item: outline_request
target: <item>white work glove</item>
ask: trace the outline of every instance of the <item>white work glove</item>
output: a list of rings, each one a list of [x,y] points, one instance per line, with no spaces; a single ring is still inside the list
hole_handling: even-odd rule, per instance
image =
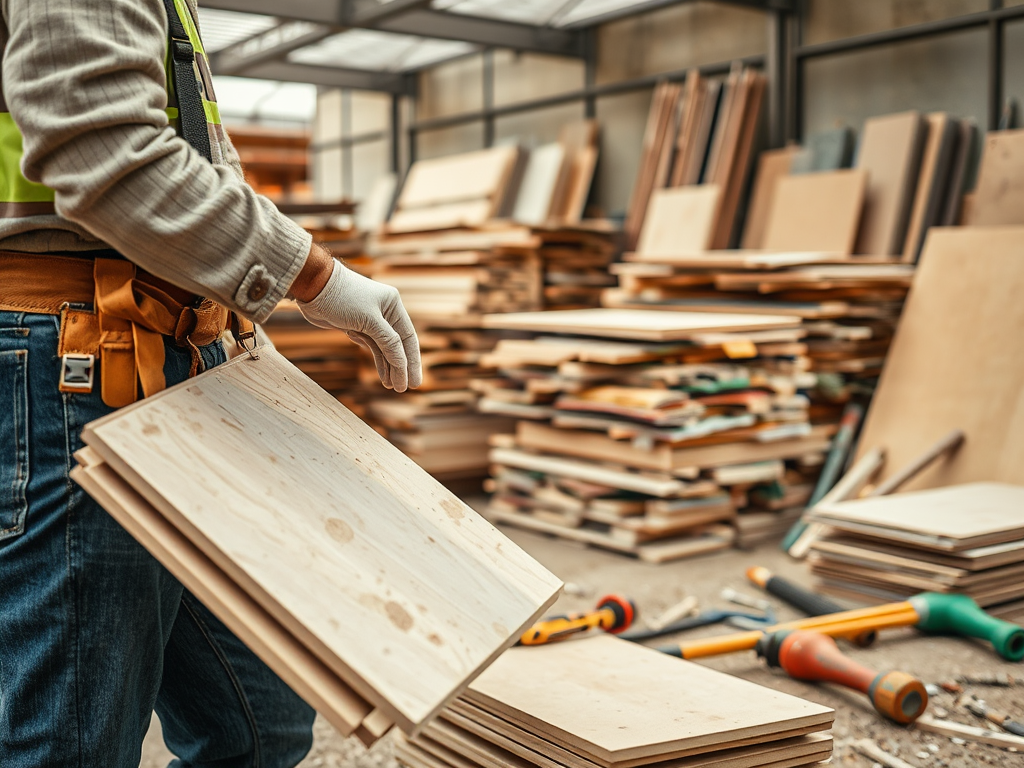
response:
[[[302,315],[312,324],[322,328],[336,328],[346,331],[352,340],[372,352],[380,379],[384,386],[399,392],[418,387],[422,381],[419,343],[413,325],[402,303],[397,289],[362,276],[336,261],[330,278],[319,294],[309,302],[297,302]]]

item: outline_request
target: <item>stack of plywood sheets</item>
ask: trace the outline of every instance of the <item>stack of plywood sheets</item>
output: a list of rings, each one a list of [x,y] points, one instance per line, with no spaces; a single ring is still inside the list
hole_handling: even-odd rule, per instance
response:
[[[280,353],[314,381],[336,397],[346,399],[358,388],[360,379],[360,349],[342,330],[318,328],[306,321],[293,301],[282,301],[262,328]]]
[[[408,768],[527,768],[531,766],[589,768],[713,768],[750,768],[817,765],[830,759],[833,744],[828,732],[835,713],[824,707],[609,636],[605,635],[574,642],[508,651],[417,737],[398,741],[398,760]]]
[[[645,136],[642,156],[625,223],[627,247],[636,248],[646,219],[653,193],[663,188],[704,184],[716,185],[721,193],[710,235],[713,248],[728,248],[733,242],[741,199],[749,173],[767,78],[754,70],[735,68],[723,83],[705,79],[695,70],[689,74],[684,85],[665,83],[655,89]]]
[[[498,438],[491,453],[492,477],[487,486],[494,494],[488,513],[493,519],[659,562],[724,548],[732,544],[737,510],[782,514],[805,503],[834,427],[811,425],[805,390],[816,382],[807,369],[799,320],[788,317],[620,310],[581,310],[488,317],[488,326],[541,333],[536,339],[502,341],[481,362],[495,369],[497,376],[476,382],[482,412],[518,418],[515,434]]]
[[[525,227],[498,223],[479,229],[382,237],[373,243],[374,258],[364,270],[376,279],[397,287],[419,333],[423,354],[424,382],[418,393],[387,394],[379,384],[370,356],[364,356],[361,377],[371,399],[366,412],[371,423],[431,473],[447,482],[484,477],[487,469],[487,440],[491,434],[509,430],[509,419],[477,413],[470,381],[490,374],[479,366],[481,357],[508,334],[480,329],[483,313],[531,310],[547,306],[595,306],[609,279],[607,265],[617,253],[614,233],[595,224],[570,227]]]
[[[555,600],[560,582],[273,350],[261,349],[258,360],[244,356],[86,426],[74,478],[289,685],[344,734],[357,734],[369,744],[394,725],[414,735]]]
[[[812,572],[819,578],[822,590],[876,602],[896,601],[923,591],[968,595],[992,613],[1006,617],[1024,617],[1024,487],[999,483],[971,483],[941,488],[816,506],[810,518],[829,527],[829,535],[814,542],[809,560]]]

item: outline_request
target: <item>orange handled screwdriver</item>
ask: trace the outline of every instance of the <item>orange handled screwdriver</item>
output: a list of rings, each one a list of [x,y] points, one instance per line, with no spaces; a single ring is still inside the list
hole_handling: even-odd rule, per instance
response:
[[[637,615],[637,608],[632,600],[618,595],[608,595],[601,599],[593,612],[575,613],[551,617],[541,620],[524,632],[517,644],[522,645],[539,645],[562,640],[574,635],[598,629],[616,634],[625,630],[633,623]]]
[[[780,667],[790,676],[799,680],[832,682],[866,694],[878,713],[900,724],[913,723],[928,707],[928,695],[922,682],[908,674],[896,671],[880,673],[852,661],[841,653],[835,641],[827,635],[807,630],[780,630],[763,636],[756,646],[757,654],[766,660],[770,667]]]

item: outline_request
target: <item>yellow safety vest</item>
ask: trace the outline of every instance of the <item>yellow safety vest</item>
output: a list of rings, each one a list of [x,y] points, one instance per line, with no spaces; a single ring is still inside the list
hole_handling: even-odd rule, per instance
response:
[[[209,65],[196,23],[184,0],[164,0],[169,26],[169,37],[165,63],[168,104],[166,111],[170,122],[177,132],[211,161],[221,162],[222,128]],[[9,111],[0,87],[0,218],[19,218],[28,216],[54,214],[55,191],[44,185],[30,181],[22,174],[23,138]]]

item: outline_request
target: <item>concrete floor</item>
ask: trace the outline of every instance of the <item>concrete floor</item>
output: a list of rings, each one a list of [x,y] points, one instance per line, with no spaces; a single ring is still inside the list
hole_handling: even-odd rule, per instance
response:
[[[757,591],[743,576],[747,567],[757,564],[804,583],[809,582],[805,567],[788,559],[775,546],[764,546],[754,553],[729,552],[657,566],[645,564],[611,553],[581,547],[506,527],[504,532],[561,578],[590,590],[588,598],[563,596],[556,609],[583,610],[592,607],[599,596],[613,591],[630,597],[638,604],[641,615],[653,616],[689,594],[697,596],[703,608],[726,607],[718,593],[727,586],[756,595]],[[837,712],[834,732],[836,751],[833,763],[844,766],[869,766],[873,763],[846,746],[851,741],[867,737],[918,768],[956,768],[981,765],[1024,766],[1024,755],[974,743],[956,744],[944,737],[904,728],[879,719],[866,699],[842,689],[801,683],[766,669],[751,652],[703,660],[708,666],[833,707]],[[888,631],[872,649],[846,649],[849,655],[876,669],[899,669],[916,675],[926,682],[941,682],[959,674],[1003,672],[1022,677],[1022,666],[1002,661],[987,647],[971,641],[924,637],[911,630]],[[343,739],[322,721],[317,722],[315,747],[302,768],[390,768],[395,765],[387,738],[367,752],[357,742]],[[977,696],[1018,721],[1024,721],[1024,685],[1011,688],[977,688]],[[147,740],[141,768],[163,768],[171,757],[163,746],[156,726]],[[931,714],[947,710],[951,719],[980,727],[983,723],[956,705],[953,695],[944,693],[932,699]],[[690,631],[685,637],[709,636],[731,631],[723,626]],[[776,602],[782,621],[798,615]]]

